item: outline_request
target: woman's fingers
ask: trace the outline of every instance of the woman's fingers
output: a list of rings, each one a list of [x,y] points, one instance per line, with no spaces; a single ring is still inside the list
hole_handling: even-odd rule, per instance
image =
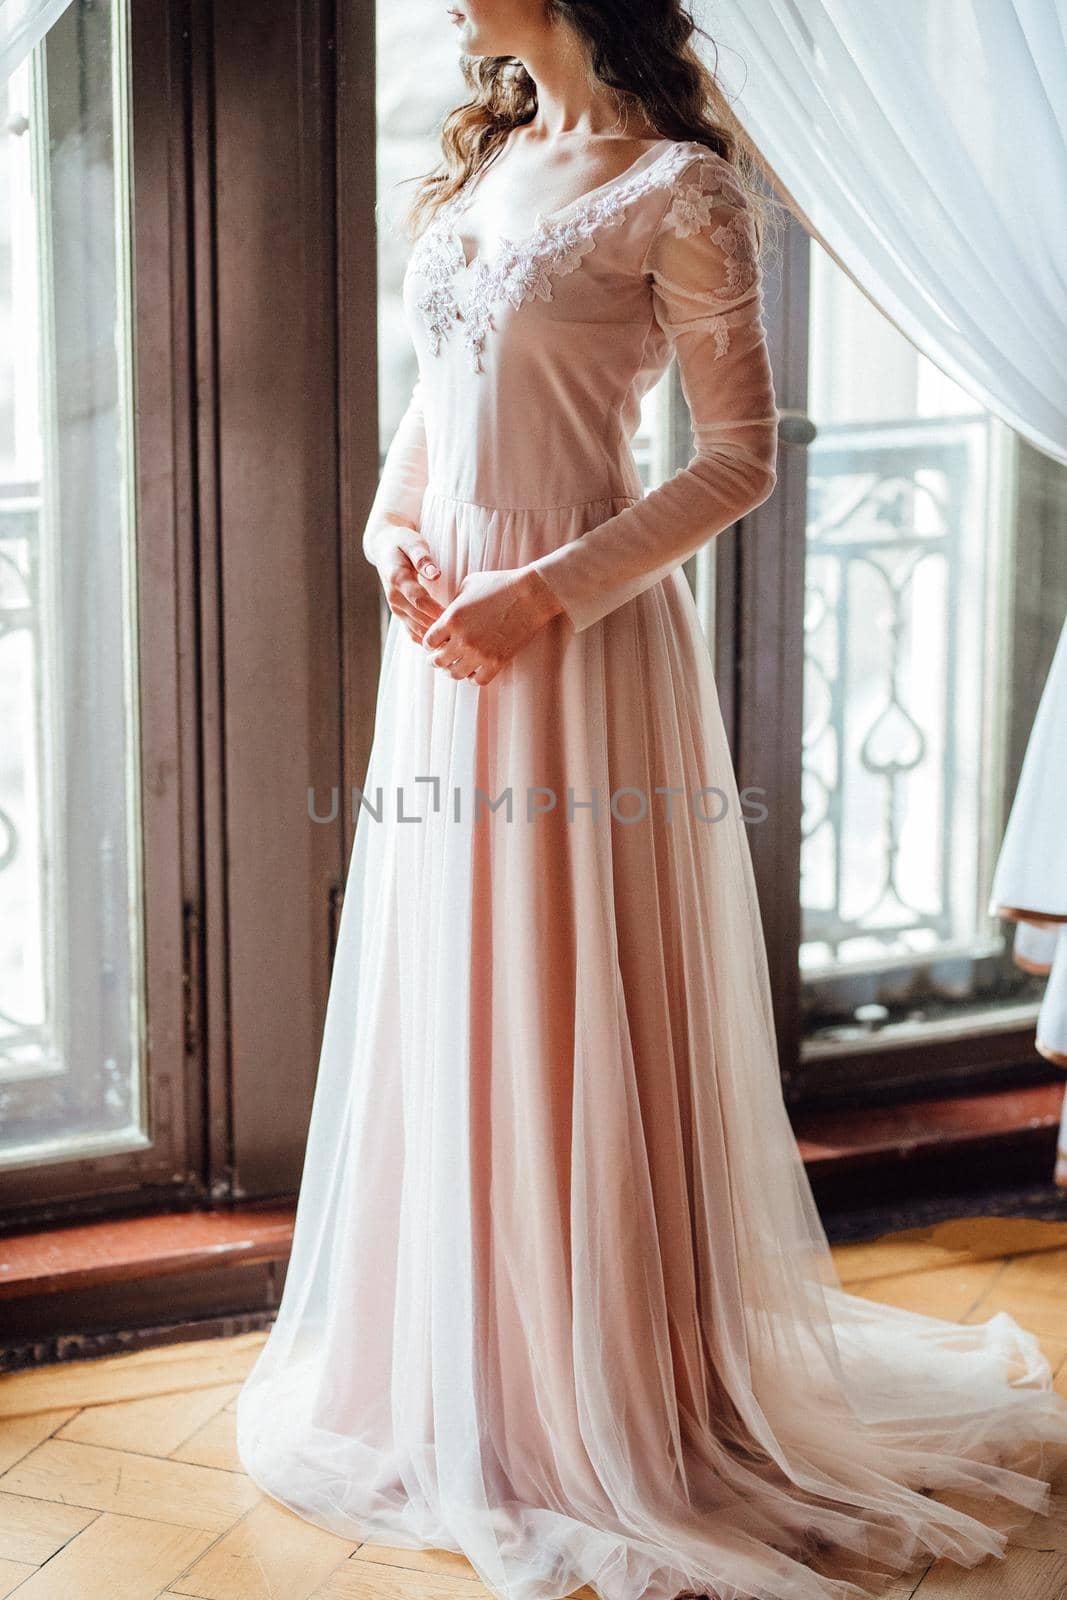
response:
[[[457,681],[470,680],[480,684],[489,683],[500,669],[500,663],[488,661],[472,646],[466,645],[447,635],[444,640],[437,643],[432,649],[423,642],[433,665],[445,671]]]
[[[470,679],[479,683],[489,682],[499,669],[500,663],[488,659],[483,651],[451,631],[448,622],[442,624],[439,620],[426,630],[423,644],[430,654],[433,665],[442,669],[458,681]]]
[[[427,628],[441,615],[445,607],[426,587],[440,578],[440,569],[428,544],[419,534],[413,533],[405,537],[394,537],[388,551],[376,560],[390,611],[402,622],[412,640],[421,645]]]
[[[400,546],[404,551],[415,571],[428,580],[435,580],[440,577],[440,569],[428,544],[420,536],[402,541]]]
[[[476,653],[456,639],[447,635],[444,640],[437,643],[430,651],[432,664],[441,668],[457,679],[467,678],[478,667],[480,660]]]
[[[422,615],[402,597],[398,596],[390,602],[390,611],[403,625],[409,634],[417,643],[421,644],[428,624],[426,617]]]
[[[452,671],[462,658],[461,653],[458,648],[450,644],[446,644],[431,653],[431,659],[434,665],[448,671]]]
[[[396,536],[387,554],[377,561],[389,608],[400,613],[405,605],[427,626],[439,616],[444,607],[428,590],[427,586],[441,577],[440,569],[427,542],[416,531],[404,536]]]
[[[398,606],[406,609],[423,621],[424,626],[429,626],[440,614],[443,609],[441,603],[428,594],[412,573],[399,570],[391,577],[386,589],[387,599],[393,610]]]

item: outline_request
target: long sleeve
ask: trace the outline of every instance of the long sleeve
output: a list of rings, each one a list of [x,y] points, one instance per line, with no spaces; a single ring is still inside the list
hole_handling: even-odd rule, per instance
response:
[[[641,266],[651,281],[654,315],[672,341],[678,359],[682,391],[689,409],[696,452],[687,465],[632,506],[530,564],[552,589],[577,632],[583,630],[668,575],[712,537],[763,502],[775,487],[778,414],[763,321],[762,287],[751,208],[728,163],[709,152],[679,173]]]
[[[384,536],[397,527],[417,531],[428,473],[427,445],[420,380],[416,380],[409,402],[395,431],[383,462],[377,489],[364,530],[362,546],[366,559],[374,563],[380,554]]]

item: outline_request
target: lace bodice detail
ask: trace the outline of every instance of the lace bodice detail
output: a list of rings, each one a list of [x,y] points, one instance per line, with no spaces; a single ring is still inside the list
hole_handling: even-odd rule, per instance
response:
[[[472,202],[466,191],[436,215],[409,258],[402,294],[419,366],[419,380],[389,449],[363,544],[368,556],[398,528],[418,528],[426,488],[489,522],[478,536],[479,562],[511,565],[523,529],[534,530],[539,553],[529,564],[552,590],[577,633],[671,573],[708,539],[759,504],[774,487],[778,416],[762,315],[762,290],[753,213],[734,167],[701,144],[663,140],[618,178],[536,221],[520,238],[501,237],[467,259],[458,219]],[[674,357],[692,424],[694,453],[687,465],[645,494],[633,445],[644,398]]]
[[[672,199],[663,222],[683,238],[708,229],[713,243],[719,246],[725,255],[727,268],[724,282],[711,286],[711,293],[720,300],[730,301],[748,292],[756,281],[758,270],[757,246],[746,196],[727,164],[717,160],[697,158],[688,174],[671,184]]]
[[[440,355],[444,341],[458,328],[473,370],[480,373],[485,342],[494,325],[493,309],[505,303],[516,309],[531,299],[551,300],[555,280],[579,269],[601,235],[621,223],[641,198],[666,190],[671,198],[658,226],[684,237],[705,229],[723,252],[727,267],[723,282],[709,285],[709,295],[716,302],[730,302],[750,288],[757,274],[756,248],[745,197],[728,163],[694,142],[670,143],[654,161],[634,174],[600,186],[587,197],[546,217],[538,214],[533,229],[522,239],[501,238],[489,253],[477,252],[468,266],[455,222],[473,204],[474,194],[461,194],[445,205],[417,241],[407,268],[422,284],[416,299],[434,355]],[[724,314],[716,326],[716,352],[722,356],[729,347],[729,322]],[[461,293],[457,288],[459,278],[466,276]]]

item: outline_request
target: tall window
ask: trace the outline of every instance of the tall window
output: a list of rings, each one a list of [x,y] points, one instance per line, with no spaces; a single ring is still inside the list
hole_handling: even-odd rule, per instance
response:
[[[19,1165],[127,1149],[145,1141],[144,1055],[134,566],[129,125],[125,0],[69,6],[31,56],[0,89],[0,1107],[0,1164]]]
[[[1046,559],[1067,518],[1067,472],[1040,457],[914,350],[816,243],[812,243],[809,333],[809,412],[818,432],[808,451],[804,653],[803,814],[800,963],[808,1045],[848,1044],[887,1027],[899,1036],[959,1026],[1002,1026],[1008,1017],[1032,1017],[1042,985],[1011,962],[1011,929],[987,914],[990,884],[1025,740],[1067,603],[1067,566]]]

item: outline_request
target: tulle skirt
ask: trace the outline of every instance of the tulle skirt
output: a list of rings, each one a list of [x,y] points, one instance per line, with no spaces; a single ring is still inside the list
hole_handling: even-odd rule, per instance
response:
[[[780,1093],[768,976],[746,830],[775,824],[774,795],[737,793],[706,642],[681,571],[577,635],[556,618],[485,688],[449,678],[393,618],[386,633],[373,744],[348,874],[288,1275],[278,1316],[236,1403],[241,1463],[267,1494],[348,1539],[463,1552],[489,1590],[508,1600],[557,1600],[588,1583],[603,1600],[665,1600],[687,1590],[725,1600],[842,1600],[932,1554],[970,1565],[1003,1551],[1008,1531],[1048,1507],[1050,1475],[1067,1459],[1067,1409],[1034,1338],[1003,1313],[972,1327],[875,1304],[842,1291]],[[468,570],[519,565],[610,515],[620,501],[536,513],[491,511],[429,488],[421,528],[441,563],[443,600]]]

